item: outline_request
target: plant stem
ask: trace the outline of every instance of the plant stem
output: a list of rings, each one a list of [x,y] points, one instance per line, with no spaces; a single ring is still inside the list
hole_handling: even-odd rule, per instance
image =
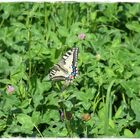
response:
[[[31,27],[30,22],[31,22],[30,19],[31,21],[30,16],[30,11],[27,16],[26,23],[26,27],[28,31],[28,53],[29,67],[28,78],[29,88],[30,90],[31,85],[30,79],[31,77],[32,67],[32,63],[31,60],[32,62],[31,53],[31,29],[30,25]]]
[[[84,137],[87,138],[88,136],[87,137],[88,133],[87,135],[88,129],[87,131],[87,126],[85,126],[85,128]]]
[[[67,119],[67,117],[66,110],[64,106],[62,106],[64,114],[64,121],[68,132],[68,136],[71,137],[72,137],[72,133],[70,124],[70,120]],[[63,93],[65,89],[65,88],[63,86],[62,91]],[[63,99],[62,100],[63,102]]]
[[[111,89],[115,81],[116,80],[112,80],[107,90],[106,100],[105,113],[105,118],[104,129],[105,135],[108,135],[109,119],[110,114],[109,116],[110,111],[109,113],[110,108],[109,110],[110,106],[111,98]]]
[[[71,121],[67,120],[66,111],[64,108],[64,119],[65,123],[68,133],[69,137],[73,137],[72,136],[70,124],[70,122]]]
[[[34,125],[34,126],[42,138],[44,137],[39,130],[35,124]]]

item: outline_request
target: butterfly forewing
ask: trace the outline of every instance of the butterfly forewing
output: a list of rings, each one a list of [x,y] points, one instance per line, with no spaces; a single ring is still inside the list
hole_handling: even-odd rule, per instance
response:
[[[63,67],[67,69],[67,74],[71,73],[72,72],[71,65],[72,67],[73,58],[73,54],[74,54],[73,50],[74,49],[70,50],[63,56],[64,64],[63,66],[62,64]]]

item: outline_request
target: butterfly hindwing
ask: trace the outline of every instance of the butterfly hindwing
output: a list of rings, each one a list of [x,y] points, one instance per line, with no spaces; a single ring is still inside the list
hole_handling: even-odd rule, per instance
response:
[[[61,69],[59,66],[60,65],[55,65],[49,75],[50,77],[50,79],[55,80],[65,80],[65,76],[64,78],[65,72],[62,70]]]
[[[55,80],[71,80],[75,78],[78,73],[77,65],[78,49],[79,48],[74,48],[66,52],[64,56],[62,58],[58,63],[59,64],[54,65],[54,66],[51,72],[50,73],[50,79]]]

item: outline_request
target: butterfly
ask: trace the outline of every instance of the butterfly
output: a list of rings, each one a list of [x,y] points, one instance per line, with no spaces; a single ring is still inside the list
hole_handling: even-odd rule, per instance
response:
[[[49,75],[50,79],[56,81],[60,80],[61,81],[72,81],[78,74],[77,62],[78,56],[78,48],[72,48],[71,50],[67,51],[60,61],[56,64],[53,67]]]

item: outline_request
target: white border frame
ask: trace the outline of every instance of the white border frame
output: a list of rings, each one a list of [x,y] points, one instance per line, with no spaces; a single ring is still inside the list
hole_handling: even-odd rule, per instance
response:
[[[51,3],[56,2],[63,2],[61,1],[66,2],[103,2],[108,3],[123,2],[127,2],[131,3],[135,2],[140,3],[140,0],[0,0],[0,4],[2,2],[6,3],[4,2],[40,2],[38,3],[43,2],[53,2]]]
[[[12,2],[10,3],[15,2],[38,2],[36,3],[50,2],[54,3],[55,2],[93,2],[106,3],[110,3],[123,2],[136,3],[134,2],[140,3],[140,0],[0,0],[0,3],[5,3]],[[14,138],[10,138],[10,140],[15,140],[24,139],[28,139],[35,140],[33,139],[40,140],[56,140],[54,139],[59,140],[74,140],[72,139],[77,140],[81,139],[79,138],[27,138],[18,137]],[[119,140],[120,138],[82,138],[83,140],[87,140],[91,139],[92,140],[92,139],[101,140],[109,140],[107,139],[112,140]],[[9,138],[1,138],[1,140],[9,140]],[[122,138],[120,139],[123,140],[129,140],[126,138]],[[137,140],[137,138],[130,138],[133,140]]]

